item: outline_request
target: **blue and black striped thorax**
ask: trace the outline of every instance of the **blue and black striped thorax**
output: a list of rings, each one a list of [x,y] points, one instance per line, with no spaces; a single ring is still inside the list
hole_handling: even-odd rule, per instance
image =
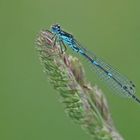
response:
[[[63,41],[64,45],[65,44],[69,47],[73,49],[74,51],[79,52],[80,49],[77,47],[75,40],[73,36],[73,35],[70,34],[66,32],[61,29],[60,25],[56,24],[57,25],[53,25],[51,28],[51,31],[56,35],[59,41]]]
[[[51,31],[61,40],[66,42],[73,43],[73,36],[70,34],[66,32],[61,29],[60,25],[56,24],[57,25],[53,25],[51,28]]]

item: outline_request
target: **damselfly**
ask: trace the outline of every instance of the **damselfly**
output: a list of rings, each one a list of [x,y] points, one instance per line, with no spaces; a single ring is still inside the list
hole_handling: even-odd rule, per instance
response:
[[[92,65],[94,69],[97,73],[108,85],[110,87],[116,92],[116,91],[125,97],[130,97],[132,98],[139,103],[140,103],[140,101],[135,95],[135,86],[132,81],[128,80],[125,76],[121,74],[116,70],[106,63],[101,59],[94,54],[95,53],[90,53],[88,50],[83,47],[82,46],[74,37],[74,36],[66,32],[61,29],[60,25],[56,24],[57,25],[52,25],[51,30],[51,31],[54,35],[54,44],[57,42],[59,42],[62,47],[63,45],[65,49],[68,47],[72,49],[73,51],[78,53],[85,57]],[[66,51],[64,50],[62,49],[62,51]]]

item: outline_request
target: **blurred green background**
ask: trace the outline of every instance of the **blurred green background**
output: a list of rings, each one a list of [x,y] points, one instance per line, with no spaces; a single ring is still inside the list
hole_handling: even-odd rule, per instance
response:
[[[0,0],[0,140],[78,140],[89,140],[92,138],[80,129],[79,125],[74,124],[66,115],[64,112],[63,105],[59,103],[58,99],[59,97],[56,91],[51,86],[42,70],[35,47],[35,40],[40,29],[49,28],[52,23],[60,23],[65,29],[74,34],[76,38],[90,50],[94,51],[98,55],[104,58],[108,62],[134,81],[137,87],[137,94],[140,98],[140,73],[140,7],[140,1],[136,0],[119,0],[115,1],[109,0],[68,0],[39,0],[41,1],[33,0],[11,0]],[[114,122],[117,128],[126,140],[140,140],[140,105],[130,100],[124,99],[114,95],[106,86],[99,81],[97,81],[99,87],[103,89],[107,97]],[[86,73],[93,84],[96,79],[90,67],[86,67]]]

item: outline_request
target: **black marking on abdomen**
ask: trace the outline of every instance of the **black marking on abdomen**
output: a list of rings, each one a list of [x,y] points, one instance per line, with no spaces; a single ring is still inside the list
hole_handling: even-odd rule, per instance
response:
[[[129,91],[127,86],[125,84],[124,87],[121,83],[121,82],[118,81],[113,75],[109,75],[109,72],[106,70],[101,66],[97,63],[98,64],[93,63],[97,60],[94,60],[90,57],[84,53],[81,54],[86,57],[89,61],[97,67],[101,69],[103,71],[111,78],[120,86],[120,88],[124,89],[130,96],[136,100],[138,100],[140,102],[136,97],[137,96],[135,96]],[[133,86],[134,88],[134,85]]]
[[[84,55],[91,63],[95,65],[102,70],[110,77],[112,77],[112,76],[108,74],[110,73],[101,66],[97,63],[98,64],[93,63],[97,60],[94,60],[90,57],[84,53],[81,55]]]

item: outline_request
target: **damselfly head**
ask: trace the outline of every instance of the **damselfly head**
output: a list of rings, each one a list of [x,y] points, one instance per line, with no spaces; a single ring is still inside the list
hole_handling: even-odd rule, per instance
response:
[[[60,30],[60,25],[59,24],[55,24],[51,26],[51,31],[56,34],[58,34],[59,33],[61,29]]]

